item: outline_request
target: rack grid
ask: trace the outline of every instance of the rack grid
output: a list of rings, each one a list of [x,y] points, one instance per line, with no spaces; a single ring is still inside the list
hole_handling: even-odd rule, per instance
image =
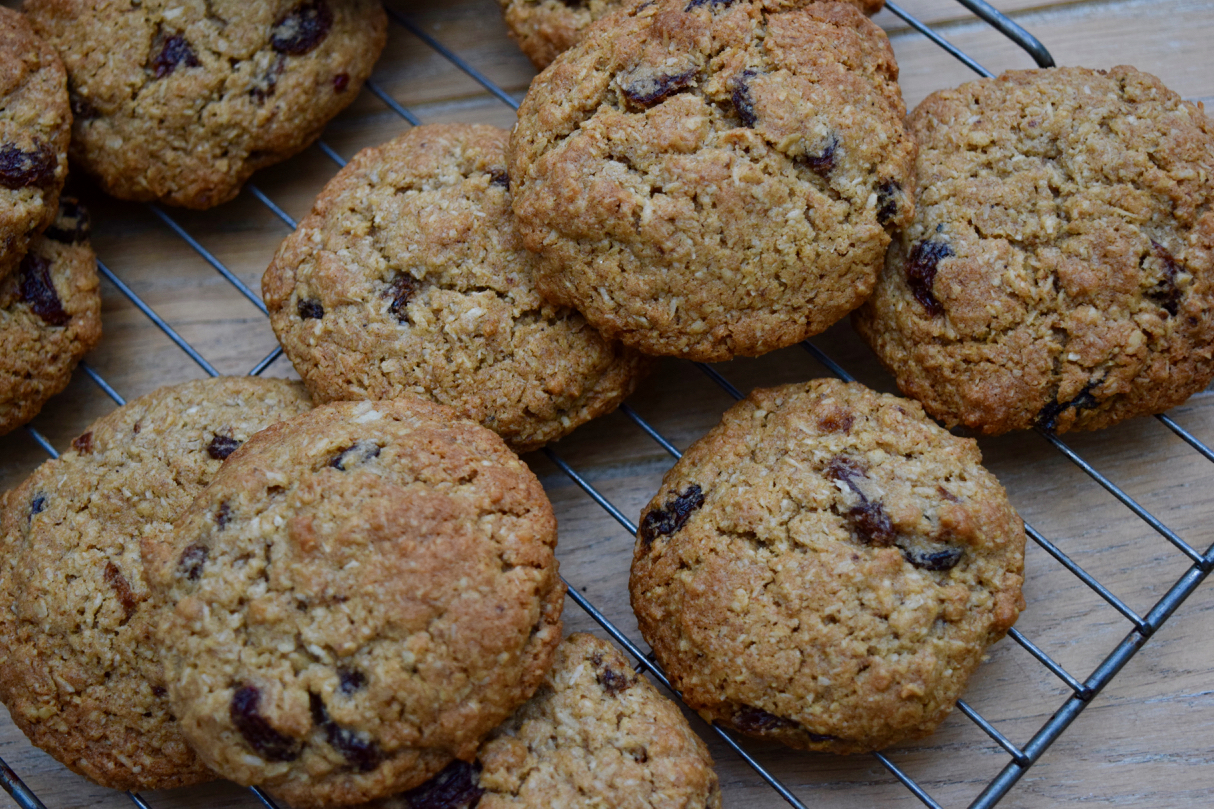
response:
[[[1026,536],[1119,613],[1132,627],[1085,679],[1080,680],[1015,627],[1007,635],[1065,686],[1070,694],[1027,742],[1018,746],[962,699],[957,709],[1008,754],[1005,766],[968,805],[973,809],[993,808],[1207,577],[1214,568],[1214,543],[1203,552],[1193,547],[1052,433],[1038,428],[1039,435],[1192,563],[1145,615],[1140,615],[1041,533],[1026,523]],[[633,656],[638,672],[646,672],[678,698],[653,656],[630,638],[567,580],[568,595],[595,623]],[[480,84],[491,95],[516,111],[519,101],[397,9],[386,7],[390,19]],[[216,368],[109,267],[98,260],[99,273],[210,377],[220,375]],[[1027,52],[1043,68],[1054,64],[1048,49],[1021,26],[983,0],[955,0]],[[264,315],[267,309],[259,296],[163,208],[149,203],[146,208],[181,239]],[[632,538],[638,526],[550,446],[540,451]],[[805,809],[805,804],[743,745],[732,731],[713,725],[711,730],[791,806]],[[991,71],[899,5],[887,0],[884,7],[981,76],[992,77]],[[0,759],[0,785],[21,809],[46,809],[45,805],[4,761]],[[924,788],[883,753],[871,754],[924,806],[943,809]],[[682,456],[674,444],[626,403],[619,411],[674,460]],[[1214,451],[1164,413],[1154,417],[1207,461],[1214,462]],[[839,379],[852,382],[854,376],[813,342],[805,341],[801,346],[817,363]],[[410,125],[419,125],[422,120],[371,79],[364,87]],[[253,182],[244,188],[289,229],[295,229],[296,221]],[[78,367],[117,406],[126,400],[86,361]],[[696,363],[700,370],[735,401],[744,395],[713,366]],[[59,455],[49,439],[30,425],[24,431],[52,458]],[[259,375],[283,355],[278,346],[247,372]],[[323,139],[315,145],[339,168],[347,162]],[[273,799],[255,786],[249,790],[258,805],[278,809]],[[139,793],[126,793],[137,808],[152,809],[153,804]]]

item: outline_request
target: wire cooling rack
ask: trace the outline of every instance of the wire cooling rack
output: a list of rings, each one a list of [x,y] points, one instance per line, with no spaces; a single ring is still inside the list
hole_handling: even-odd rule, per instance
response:
[[[1062,455],[1186,557],[1189,566],[1145,614],[1138,613],[1035,528],[1026,524],[1027,537],[1127,620],[1130,629],[1085,679],[1080,679],[1016,628],[1008,636],[1061,683],[1067,695],[1046,722],[1023,744],[1012,741],[963,699],[957,708],[1003,751],[1007,762],[968,805],[985,809],[996,805],[1214,569],[1214,544],[1203,552],[1192,546],[1056,436],[1039,429],[1039,434]],[[405,15],[388,7],[390,20],[476,81],[494,97],[515,110],[518,100]],[[106,264],[98,261],[100,274],[189,358],[210,376],[218,375],[217,369]],[[632,653],[639,671],[645,671],[669,690],[671,684],[649,654],[580,591],[575,582],[568,582],[568,596],[613,639]],[[982,0],[956,0],[1022,49],[1041,67],[1054,64],[1047,49],[1023,28]],[[267,312],[259,295],[212,253],[173,216],[156,205],[146,207],[263,314]],[[714,726],[709,730],[790,805],[804,809],[805,803],[752,750],[730,731]],[[546,447],[542,453],[631,537],[636,533],[636,524],[557,451]],[[992,76],[980,63],[897,4],[887,1],[886,8],[979,75]],[[21,809],[45,809],[45,803],[0,759],[0,784]],[[942,806],[918,782],[882,752],[872,754],[909,792],[905,799],[938,809]],[[676,459],[681,455],[674,443],[626,403],[619,410],[670,457]],[[1165,414],[1154,417],[1207,461],[1214,462],[1214,451]],[[419,125],[422,121],[373,80],[365,88],[410,125]],[[846,381],[854,376],[811,341],[801,345],[825,370]],[[255,183],[245,189],[287,227],[293,230],[297,222]],[[81,363],[80,370],[118,406],[126,401],[89,363]],[[739,400],[743,394],[714,367],[698,363],[698,368],[731,397]],[[48,437],[28,425],[25,430],[51,458],[59,456]],[[248,371],[259,375],[282,356],[281,348],[275,348]],[[323,139],[316,146],[339,167],[347,162]],[[260,789],[251,788],[252,802],[274,809],[276,803]],[[154,802],[138,793],[126,793],[134,806],[151,808]]]

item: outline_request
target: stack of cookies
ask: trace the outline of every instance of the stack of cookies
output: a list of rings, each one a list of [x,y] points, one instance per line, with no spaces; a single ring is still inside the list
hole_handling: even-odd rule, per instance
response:
[[[532,83],[513,132],[477,125],[422,126],[355,157],[326,187],[265,272],[262,290],[276,335],[303,380],[217,379],[158,390],[103,418],[4,499],[0,541],[0,698],[33,741],[93,781],[122,789],[182,786],[217,776],[264,787],[293,806],[720,806],[708,751],[682,718],[609,644],[580,634],[561,642],[563,594],[552,505],[518,453],[535,449],[614,409],[640,384],[655,355],[714,361],[791,346],[848,315],[915,402],[827,380],[752,392],[674,466],[639,521],[629,589],[641,631],[685,701],[708,721],[805,750],[854,754],[930,733],[951,710],[988,646],[1006,634],[1023,608],[1024,526],[971,440],[950,434],[927,417],[987,433],[1100,427],[1176,404],[1214,378],[1214,128],[1201,111],[1136,69],[1024,71],[934,94],[907,119],[890,42],[865,16],[882,3],[793,0],[594,2],[580,9],[527,1],[504,4],[518,40],[544,71]],[[304,148],[366,78],[383,42],[383,10],[369,0],[302,0],[215,12],[148,1],[129,8],[28,0],[33,24],[59,48],[68,69],[11,13],[11,114],[28,117],[0,149],[0,178],[25,218],[12,222],[1,305],[63,361],[62,378],[97,328],[95,287],[84,212],[67,200],[51,225],[63,173],[69,98],[75,114],[71,154],[110,194],[202,208],[231,198],[254,169]],[[132,46],[100,60],[95,32]],[[37,409],[25,392],[10,409],[15,423]]]

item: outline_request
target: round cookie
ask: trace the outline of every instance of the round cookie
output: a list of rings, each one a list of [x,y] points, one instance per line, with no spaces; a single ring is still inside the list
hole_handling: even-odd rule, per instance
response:
[[[542,70],[561,53],[580,41],[589,25],[627,5],[634,5],[634,0],[499,0],[504,18],[512,38],[537,69]],[[868,15],[876,14],[884,5],[884,0],[842,0],[852,4]]]
[[[214,777],[187,745],[167,701],[159,656],[151,643],[151,628],[160,618],[145,581],[140,545],[167,541],[173,521],[212,478],[226,456],[254,432],[310,407],[302,386],[288,381],[243,377],[198,381],[161,389],[133,401],[95,422],[60,458],[44,463],[20,486],[5,495],[0,533],[0,696],[16,725],[37,745],[72,770],[100,784],[117,789],[156,789],[197,783]]]
[[[534,449],[617,407],[634,388],[647,363],[641,356],[601,337],[576,311],[547,304],[535,290],[532,255],[521,246],[511,214],[505,167],[506,130],[480,125],[418,126],[380,147],[363,150],[328,184],[294,234],[285,240],[263,278],[263,294],[279,341],[317,401],[391,399],[411,392],[445,404],[500,434],[518,452]]]
[[[886,229],[909,222],[913,207],[910,181],[916,147],[907,133],[892,48],[882,31],[849,4],[745,0],[727,5],[661,0],[627,9],[596,28],[533,81],[512,134],[509,176],[523,244],[540,254],[536,283],[542,295],[556,303],[573,306],[608,337],[649,353],[710,361],[763,353],[815,335],[858,305],[870,293],[889,241]]]
[[[31,239],[47,227],[56,216],[58,197],[67,176],[67,156],[71,124],[66,73],[62,62],[53,49],[36,35],[22,14],[9,8],[0,8],[0,245],[0,280],[16,268],[29,248]]]
[[[630,580],[631,600],[641,631],[684,700],[707,720],[802,749],[847,753],[870,751],[931,732],[948,714],[989,645],[1003,636],[1022,610],[1024,528],[997,481],[983,469],[975,441],[952,436],[930,421],[916,403],[831,380],[756,391],[728,411],[720,424],[692,446],[664,478],[661,489],[642,514]]]
[[[962,425],[987,434],[1037,427],[1055,432],[1106,427],[1129,417],[1164,412],[1206,386],[1214,376],[1214,126],[1199,105],[1184,102],[1154,77],[1125,66],[1106,71],[1072,68],[1013,72],[930,95],[910,117],[919,144],[917,209],[913,223],[896,239],[873,297],[855,314],[855,326],[894,375],[900,388],[949,426]]]
[[[207,764],[238,783],[262,785],[295,808],[358,804],[420,785],[455,757],[471,759],[482,739],[538,688],[560,638],[564,587],[556,571],[556,519],[537,479],[496,435],[441,405],[406,396],[392,401],[332,403],[271,428],[243,445],[176,524],[172,543],[144,550],[150,583],[173,607],[157,630],[172,705],[188,739]]]
[[[67,68],[74,121],[70,156],[112,195],[129,200],[158,201],[202,210],[233,198],[253,172],[299,152],[318,138],[325,123],[355,98],[386,41],[386,16],[378,0],[276,0],[265,2],[149,0],[100,4],[81,0],[26,0],[24,8],[36,30],[58,50]]]
[[[720,809],[720,787],[706,745],[693,733],[676,704],[660,695],[610,643],[581,632],[567,638],[557,649],[555,663],[536,695],[496,730],[480,750],[475,764],[456,760],[426,784],[399,797],[375,804],[375,809],[428,809],[474,805],[479,809],[601,809]]]
[[[59,216],[43,234],[34,237],[16,273],[0,281],[0,436],[31,420],[48,400],[65,388],[78,361],[99,342],[101,335],[99,283],[95,256],[88,240],[88,213],[75,199],[64,197],[59,200]]]

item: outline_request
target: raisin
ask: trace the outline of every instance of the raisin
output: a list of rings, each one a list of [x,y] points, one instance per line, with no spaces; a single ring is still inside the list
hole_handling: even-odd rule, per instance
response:
[[[929,552],[920,549],[900,548],[905,559],[917,568],[932,571],[940,571],[952,569],[960,560],[963,554],[963,548],[951,547],[939,551]]]
[[[509,188],[509,178],[507,173],[505,170],[495,168],[490,171],[490,184]]]
[[[1163,279],[1146,293],[1146,297],[1155,302],[1172,316],[1178,315],[1181,298],[1181,291],[1176,284],[1176,275],[1183,270],[1183,266],[1163,246],[1152,240],[1152,250],[1161,262],[1163,270]]]
[[[650,545],[659,535],[664,536],[672,535],[681,529],[693,513],[704,504],[704,496],[699,484],[693,484],[674,498],[668,499],[662,508],[652,510],[645,514],[639,529],[639,536],[646,545]]]
[[[883,547],[891,545],[896,535],[892,521],[880,503],[870,501],[856,482],[857,478],[866,477],[866,470],[857,462],[842,455],[832,459],[826,470],[827,477],[844,483],[859,499],[859,504],[851,508],[845,515],[853,530],[863,542]]]
[[[232,437],[219,434],[215,434],[212,440],[207,447],[207,453],[213,459],[222,461],[231,455],[242,443]]]
[[[881,504],[868,501],[864,500],[860,505],[854,507],[847,512],[847,518],[862,541],[880,547],[886,547],[893,543],[896,534],[891,520]]]
[[[697,71],[693,69],[682,73],[647,75],[633,80],[624,89],[624,95],[631,104],[642,109],[647,109],[660,103],[670,96],[690,87],[697,75]]]
[[[333,14],[326,0],[305,0],[286,13],[275,22],[271,35],[271,47],[280,53],[295,56],[304,55],[319,45],[326,37],[333,23]]]
[[[340,471],[347,471],[354,466],[362,463],[366,463],[380,454],[380,447],[372,441],[360,441],[342,450],[329,461],[329,466]]]
[[[127,580],[118,567],[111,562],[107,562],[104,572],[104,581],[115,591],[124,613],[124,621],[129,620],[135,611],[139,601],[134,594]]]
[[[204,546],[197,544],[192,544],[183,551],[179,560],[178,569],[188,580],[195,581],[200,577],[206,562],[209,550]]]
[[[256,686],[245,685],[236,689],[231,700],[229,711],[229,718],[251,748],[267,760],[275,762],[285,762],[297,760],[300,752],[300,745],[295,740],[280,733],[259,713],[260,691]]]
[[[948,244],[929,240],[917,243],[912,248],[905,267],[905,272],[908,283],[915,298],[932,318],[943,314],[944,308],[935,297],[932,290],[939,262],[955,254]]]
[[[31,186],[45,186],[53,180],[58,165],[58,161],[52,150],[38,143],[33,151],[26,151],[11,145],[0,145],[0,185],[10,189],[19,189]]]
[[[158,685],[152,686],[152,692],[155,697],[160,698],[164,698],[167,694],[167,690],[164,686]]]
[[[227,501],[221,503],[215,514],[214,520],[219,529],[224,529],[230,520],[231,507]]]
[[[249,92],[250,96],[259,104],[264,103],[267,98],[274,94],[279,77],[285,69],[286,57],[280,54],[271,65],[265,74]]]
[[[757,116],[754,105],[754,101],[750,91],[750,80],[759,75],[758,71],[749,68],[742,71],[734,78],[731,96],[733,105],[744,127],[752,128],[757,120]]]
[[[158,50],[149,66],[154,78],[161,79],[173,73],[178,66],[197,67],[201,64],[191,47],[183,35],[177,34],[166,36],[160,32],[153,43],[153,48]]]
[[[1058,419],[1067,409],[1074,408],[1077,412],[1082,409],[1090,409],[1098,406],[1099,402],[1091,393],[1092,389],[1100,382],[1089,382],[1076,397],[1066,403],[1059,403],[1056,398],[1044,407],[1038,415],[1035,423],[1037,427],[1052,432],[1057,426]]]
[[[825,433],[838,432],[848,433],[855,422],[854,416],[846,412],[833,411],[819,419],[818,424],[818,429]]]
[[[877,189],[877,207],[876,216],[879,223],[884,226],[894,219],[897,215],[899,210],[899,197],[901,193],[901,186],[893,180],[885,180]]]
[[[350,81],[350,77],[348,73],[343,72],[335,75],[333,79],[333,85],[335,93],[343,93],[348,89]]]
[[[562,4],[569,8],[585,8],[588,4],[589,0],[560,0]]]
[[[360,671],[352,669],[339,669],[338,673],[339,681],[339,689],[343,695],[350,695],[365,686],[367,680],[365,675]]]
[[[297,311],[301,319],[321,319],[324,315],[324,309],[320,301],[313,299],[300,299],[297,303]]]
[[[46,237],[58,242],[66,244],[73,244],[80,243],[86,240],[90,234],[91,228],[91,218],[87,209],[75,198],[63,196],[60,199],[57,219],[43,232]]]
[[[19,299],[28,305],[31,310],[50,326],[63,326],[69,322],[70,317],[63,308],[49,273],[50,266],[47,260],[33,253],[27,253],[20,265]]]
[[[691,0],[683,11],[688,12],[695,8],[703,6],[707,6],[712,10],[719,6],[728,6],[737,0]]]
[[[384,293],[384,297],[389,297],[393,300],[388,309],[397,319],[401,323],[407,322],[407,316],[406,307],[409,301],[420,287],[419,281],[408,273],[400,273]]]
[[[838,148],[838,140],[832,135],[825,146],[822,152],[816,155],[808,155],[801,159],[812,170],[821,175],[825,176],[834,168],[836,152]]]
[[[30,515],[31,517],[40,513],[45,509],[46,503],[46,495],[40,493],[31,500],[30,507]]]
[[[76,438],[71,443],[72,449],[82,455],[86,455],[91,454],[93,447],[93,435],[91,431],[87,431]]]
[[[614,697],[635,684],[635,680],[609,667],[607,667],[596,677],[597,681],[608,695]]]
[[[463,809],[475,806],[485,792],[478,785],[481,768],[480,763],[470,763],[455,759],[431,779],[419,786],[402,794],[411,809]]]
[[[764,735],[769,733],[798,728],[798,724],[755,707],[743,705],[733,715],[731,722],[736,729],[743,733],[751,735]]]
[[[325,733],[326,741],[336,750],[359,772],[370,772],[384,759],[382,753],[374,742],[364,740],[355,732],[342,727],[333,721],[326,710],[323,700],[317,694],[310,694],[310,706],[313,722]]]

